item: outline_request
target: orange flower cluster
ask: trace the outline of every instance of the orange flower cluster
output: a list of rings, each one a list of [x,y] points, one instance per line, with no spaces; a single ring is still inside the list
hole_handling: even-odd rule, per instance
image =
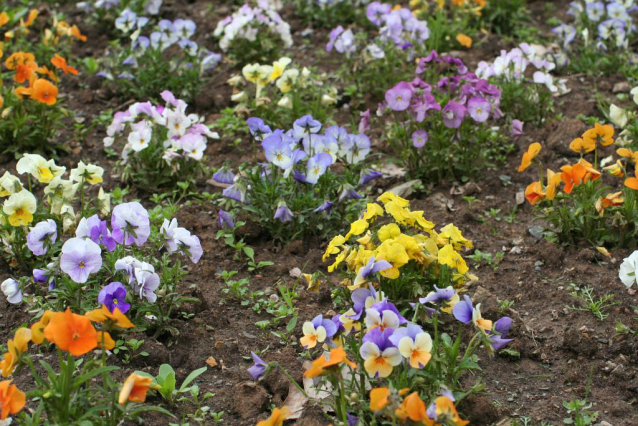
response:
[[[303,374],[308,378],[313,378],[338,369],[340,365],[347,365],[353,369],[356,368],[356,364],[347,359],[345,351],[341,345],[331,350],[328,358],[322,355],[317,358],[312,364],[312,366]]]
[[[427,413],[427,407],[417,392],[413,392],[406,396],[398,406],[392,407],[392,391],[385,387],[373,388],[370,393],[370,409],[374,412],[378,412],[385,409],[394,408],[393,415],[401,422],[406,422],[408,419],[414,422],[428,426],[439,426],[451,424],[458,426],[465,426],[470,422],[461,419],[452,400],[446,396],[437,397],[433,403],[435,409],[433,410],[434,418],[429,417]],[[409,389],[403,389],[397,392],[399,397],[405,395]]]
[[[50,80],[57,82],[59,79],[54,71],[44,66],[39,66],[36,61],[32,53],[19,51],[12,54],[6,59],[4,63],[6,68],[15,72],[13,79],[16,83],[21,84],[27,82],[29,86],[18,86],[14,91],[15,95],[22,100],[24,96],[28,96],[34,100],[51,106],[57,102],[58,88],[48,80],[40,76],[48,76]],[[50,61],[56,68],[61,70],[66,74],[78,75],[78,70],[68,65],[67,61],[61,56],[56,54]]]

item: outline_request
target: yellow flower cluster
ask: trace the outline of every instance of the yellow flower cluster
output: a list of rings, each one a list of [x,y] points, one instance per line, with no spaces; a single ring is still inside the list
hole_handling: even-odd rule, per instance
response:
[[[465,248],[472,248],[472,243],[464,237],[459,229],[450,223],[436,233],[434,223],[425,219],[423,211],[413,211],[409,209],[409,201],[390,192],[386,192],[378,198],[379,203],[368,203],[362,218],[351,223],[349,232],[344,236],[339,234],[331,240],[323,256],[323,261],[334,255],[334,260],[327,270],[332,273],[344,261],[349,271],[356,273],[373,257],[376,261],[385,260],[393,266],[389,269],[381,270],[379,274],[389,279],[398,279],[401,274],[401,268],[410,265],[423,270],[431,266],[445,265],[454,270],[454,282],[460,284],[476,279],[469,271],[468,266],[459,251]],[[388,224],[378,226],[377,219],[387,214],[391,220]],[[363,285],[364,281],[350,287],[351,291]],[[355,244],[347,244],[354,237],[358,237]]]

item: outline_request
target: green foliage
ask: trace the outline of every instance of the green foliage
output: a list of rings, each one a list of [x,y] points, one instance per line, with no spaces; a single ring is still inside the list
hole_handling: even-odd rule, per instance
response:
[[[135,372],[140,376],[149,377],[153,379],[153,383],[152,387],[158,391],[158,392],[171,406],[176,404],[178,398],[181,394],[190,393],[196,385],[191,383],[201,375],[207,371],[207,367],[203,367],[193,371],[187,376],[178,388],[174,369],[168,364],[163,364],[159,367],[159,371],[157,377],[154,377],[148,373],[139,371]]]

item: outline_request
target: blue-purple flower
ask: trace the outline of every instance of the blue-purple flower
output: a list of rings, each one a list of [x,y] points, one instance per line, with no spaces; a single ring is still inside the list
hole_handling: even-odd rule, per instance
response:
[[[323,203],[312,212],[317,213],[325,211],[329,214],[333,206],[333,202],[329,201],[326,201]]]
[[[98,297],[98,303],[106,305],[106,306],[110,312],[114,312],[115,308],[119,309],[122,314],[126,313],[130,308],[130,304],[126,302],[127,291],[123,284],[119,282],[112,282],[100,290]]]
[[[289,144],[282,138],[281,134],[273,133],[265,138],[262,143],[262,146],[265,152],[266,159],[271,163],[282,169],[287,169],[292,165],[293,157],[292,151]]]
[[[323,152],[322,152],[315,155],[308,160],[307,167],[307,171],[305,177],[305,183],[316,184],[319,178],[325,173],[327,169],[333,162],[331,155]]]
[[[107,222],[100,219],[98,215],[94,215],[90,217],[81,219],[76,230],[76,237],[85,238],[89,238],[97,244],[101,244],[107,248],[109,252],[113,252],[116,248],[117,244],[107,227]]]
[[[360,268],[354,281],[353,285],[357,287],[366,282],[368,277],[380,271],[392,268],[392,266],[389,262],[385,260],[381,260],[377,261],[372,255],[368,260],[367,264]]]
[[[230,184],[232,184],[233,183],[235,176],[229,168],[225,166],[221,167],[216,173],[214,173],[212,179],[219,183]]]
[[[233,218],[231,214],[225,211],[220,209],[218,213],[218,226],[221,228],[234,229],[235,225]]]
[[[381,177],[384,175],[380,172],[369,169],[366,169],[362,171],[360,179],[357,186],[361,186],[365,185],[371,181]]]
[[[57,238],[57,226],[54,220],[48,218],[48,220],[40,222],[33,227],[31,229],[27,236],[27,245],[33,254],[37,256],[43,255],[47,252],[49,247],[54,244]]]
[[[251,354],[254,364],[254,365],[247,370],[251,376],[254,381],[258,381],[260,377],[262,377],[267,368],[268,364],[253,352],[251,350]]]
[[[287,222],[291,221],[293,217],[293,213],[289,209],[284,201],[279,201],[278,206],[274,216],[274,219],[278,219],[282,222]]]
[[[113,230],[112,234],[114,239],[120,244],[130,245],[134,243],[138,246],[143,245],[147,240],[150,234],[150,224],[148,212],[139,202],[130,202],[117,205],[112,211],[111,225]]]

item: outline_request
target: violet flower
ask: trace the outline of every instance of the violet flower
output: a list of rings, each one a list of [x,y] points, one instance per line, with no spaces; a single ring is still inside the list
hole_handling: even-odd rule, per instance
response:
[[[229,168],[225,166],[221,167],[216,173],[214,173],[212,177],[216,182],[221,183],[228,184],[232,184],[234,180],[235,176]]]
[[[475,122],[481,123],[485,122],[489,117],[490,112],[491,108],[491,104],[486,100],[482,98],[478,97],[474,97],[468,100],[467,109],[469,114]]]
[[[112,282],[100,290],[98,297],[98,302],[105,305],[110,312],[114,312],[115,308],[118,308],[123,315],[130,309],[130,304],[126,303],[126,299],[127,291],[123,284],[119,282]]]
[[[515,137],[520,137],[523,133],[523,128],[524,124],[523,122],[516,119],[513,119],[511,125],[511,135]]]
[[[261,141],[265,135],[271,134],[272,132],[271,128],[267,125],[264,122],[261,118],[256,117],[252,117],[247,120],[247,124],[249,128],[251,134],[257,141]]]
[[[313,134],[318,133],[322,126],[320,122],[316,120],[310,115],[306,115],[296,120],[293,124],[293,135],[298,138],[300,138]]]
[[[293,217],[293,213],[289,209],[284,201],[280,201],[274,216],[274,219],[277,219],[284,223],[287,222],[291,221]]]
[[[392,266],[389,262],[385,260],[381,260],[377,261],[374,256],[370,256],[366,265],[360,268],[355,279],[353,284],[356,286],[360,285],[364,283],[368,277],[380,271],[392,268]]]
[[[234,229],[235,225],[233,218],[231,214],[221,209],[218,213],[218,226],[221,228]]]
[[[358,126],[358,132],[359,134],[363,134],[367,132],[370,128],[370,111],[369,109],[367,110],[359,113],[361,119]]]
[[[113,252],[116,248],[117,244],[107,227],[107,222],[100,219],[98,215],[94,215],[90,217],[81,219],[76,230],[76,237],[83,238],[90,238],[94,243],[103,245],[107,248],[109,252]]]
[[[112,211],[111,225],[113,229],[112,236],[118,244],[130,245],[134,243],[138,246],[143,245],[147,240],[150,234],[150,224],[148,212],[139,202],[130,202],[117,205]]]
[[[246,191],[244,186],[238,183],[234,183],[234,184],[230,186],[222,191],[222,195],[227,198],[229,198],[239,202],[244,203],[246,195]]]
[[[450,100],[446,106],[444,107],[442,112],[444,125],[449,128],[453,128],[455,129],[460,127],[464,117],[466,113],[466,108],[462,105],[454,101]]]
[[[266,370],[269,365],[253,352],[251,350],[251,354],[254,364],[254,365],[247,370],[251,376],[253,381],[258,381],[262,377]]]
[[[388,338],[394,345],[398,347],[401,339],[405,337],[410,337],[413,341],[417,335],[424,332],[423,331],[422,327],[414,323],[408,322],[406,327],[402,327],[394,330],[393,334]]]
[[[333,162],[332,155],[322,152],[315,155],[308,160],[307,165],[307,170],[305,178],[305,182],[313,185],[317,183],[319,178],[324,175],[328,168]]]
[[[266,158],[269,162],[284,170],[292,166],[293,158],[292,151],[290,145],[282,138],[280,134],[274,133],[265,138],[262,143]]]
[[[326,210],[329,215],[333,206],[333,202],[329,201],[326,201],[323,203],[312,212],[317,213],[322,212]]]
[[[435,291],[430,292],[424,298],[420,298],[419,301],[421,304],[434,303],[438,303],[447,301],[451,300],[455,293],[455,291],[451,285],[445,288],[438,288],[435,284],[434,286]]]
[[[506,345],[514,339],[506,339],[507,335],[511,327],[512,321],[510,317],[505,316],[496,321],[494,325],[494,331],[501,334],[494,333],[489,335],[489,339],[491,340],[492,344],[491,344],[494,350],[499,350]]]
[[[418,149],[419,149],[423,148],[429,139],[428,131],[424,130],[418,130],[414,132],[413,132],[411,136],[413,146]]]
[[[85,283],[88,279],[89,275],[100,270],[102,265],[101,248],[93,241],[75,237],[66,241],[62,247],[62,253],[60,257],[60,267],[75,283]]]
[[[35,268],[34,270],[33,268],[33,279],[34,283],[45,283],[47,282],[49,278],[47,274],[48,272],[42,269]],[[48,286],[48,290],[50,291],[54,289],[55,289],[56,284],[56,280],[55,279],[51,279]]]
[[[368,169],[366,169],[362,171],[360,179],[357,186],[361,186],[365,185],[371,181],[375,179],[379,178],[383,176],[384,175],[380,172]]]
[[[410,105],[412,94],[412,90],[410,85],[406,82],[402,81],[386,92],[385,96],[385,100],[389,108],[395,111],[403,111],[407,109]]]
[[[33,227],[31,229],[27,236],[27,246],[35,256],[45,255],[49,247],[54,244],[57,238],[57,226],[54,220],[48,218],[48,220],[40,222]]]

